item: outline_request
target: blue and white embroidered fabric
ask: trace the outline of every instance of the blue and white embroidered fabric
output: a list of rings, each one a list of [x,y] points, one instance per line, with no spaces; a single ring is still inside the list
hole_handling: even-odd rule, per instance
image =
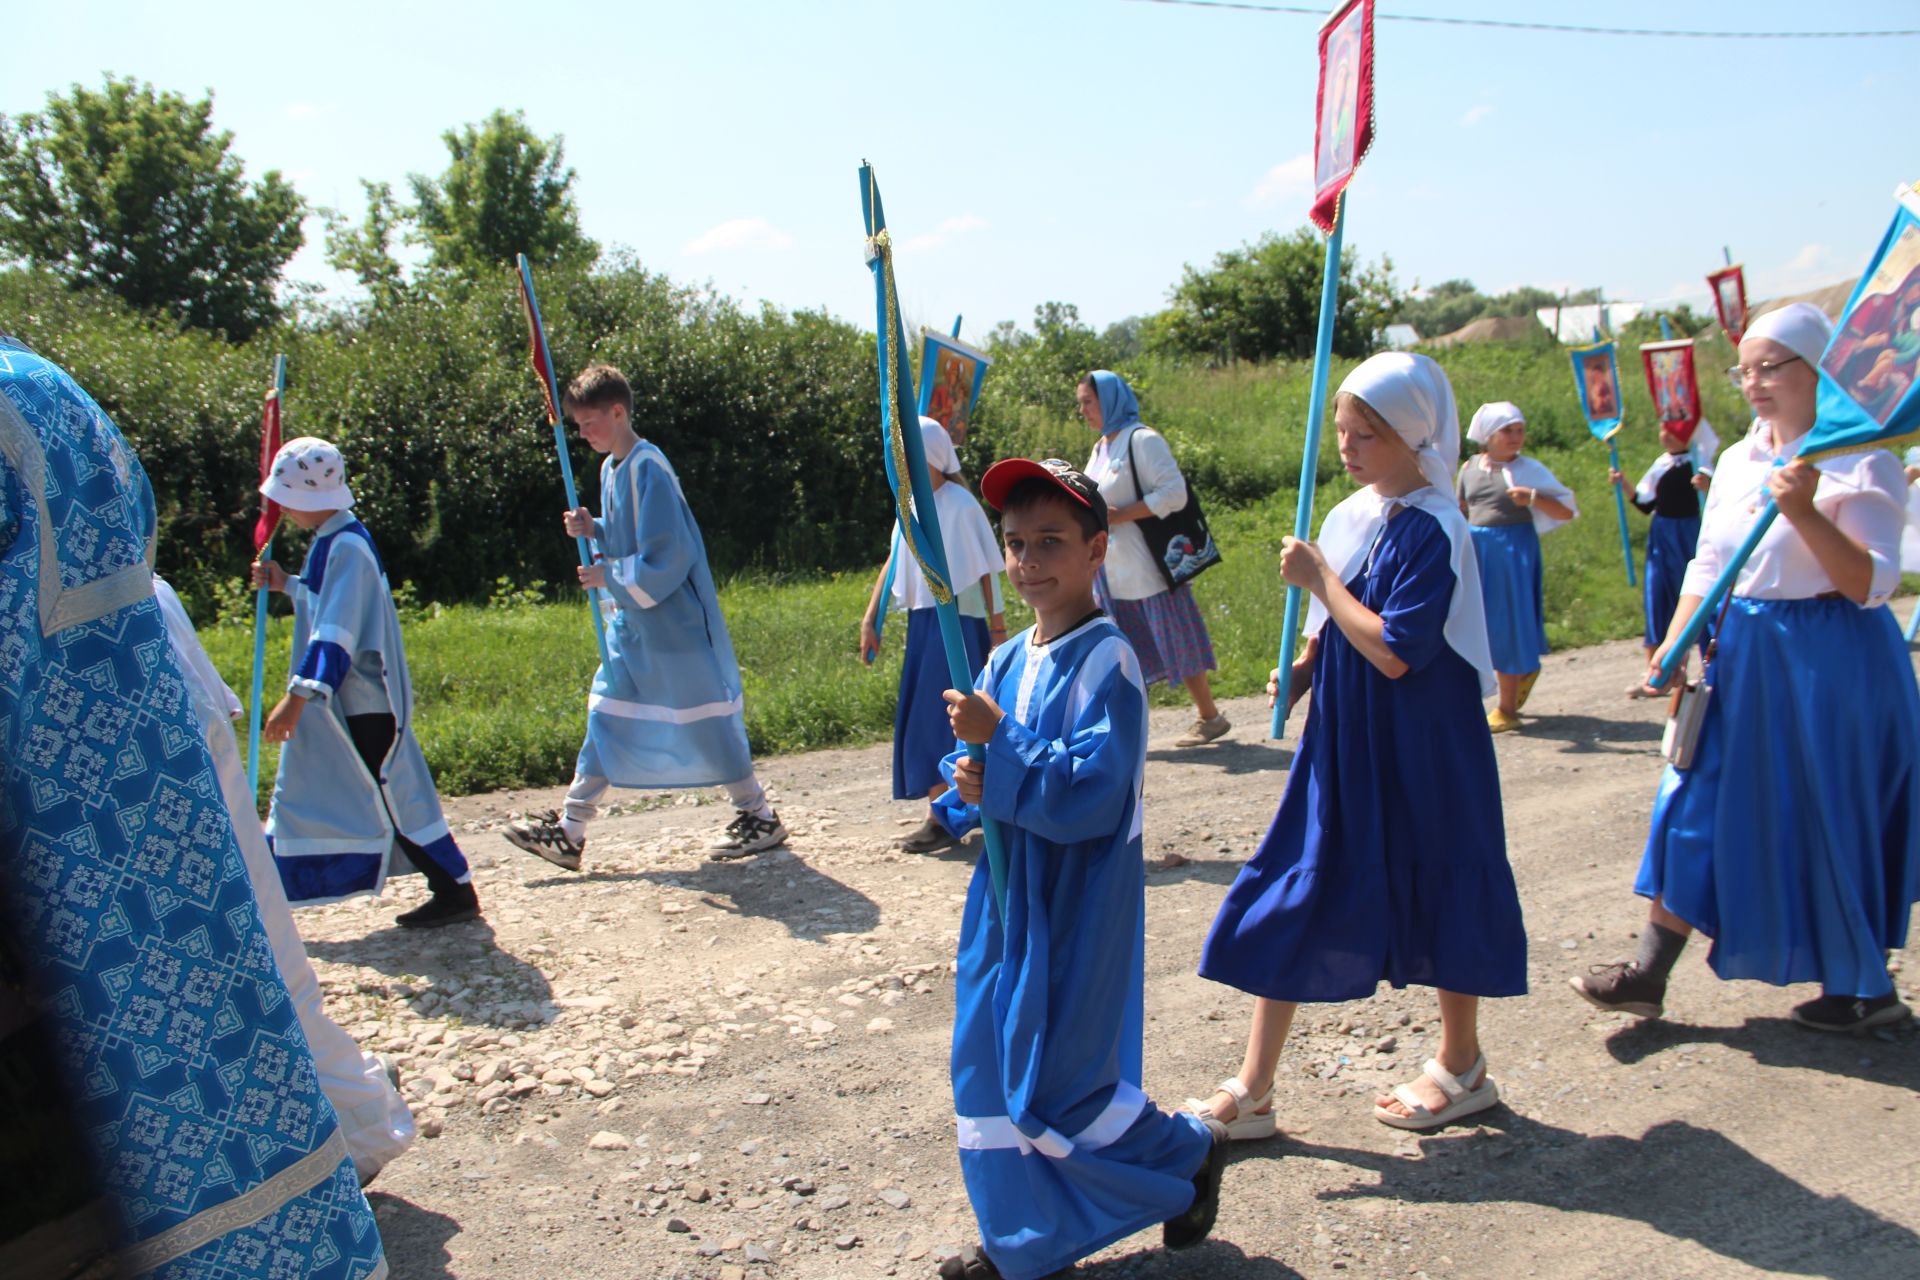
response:
[[[110,420],[59,368],[12,343],[0,340],[0,887],[54,1019],[78,1114],[125,1227],[122,1269],[174,1278],[308,1276],[357,1280],[386,1274],[382,1245],[268,945],[219,786],[150,584],[154,509],[145,473]]]

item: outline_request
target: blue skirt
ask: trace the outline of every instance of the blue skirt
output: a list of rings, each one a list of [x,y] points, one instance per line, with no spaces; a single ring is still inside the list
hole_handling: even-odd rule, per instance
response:
[[[1394,682],[1381,675],[1329,624],[1316,668],[1307,723],[1270,831],[1229,890],[1203,949],[1199,975],[1270,1000],[1336,1003],[1371,996],[1382,979],[1397,987],[1415,984],[1476,996],[1512,996],[1526,993],[1526,937],[1517,890],[1507,858],[1497,765],[1482,706],[1477,673],[1451,649]]]
[[[943,782],[939,764],[956,746],[943,693],[954,686],[948,666],[935,608],[912,609],[907,615],[906,644],[896,709],[893,763],[893,799],[924,799],[935,785]],[[984,619],[962,615],[960,622],[971,674],[976,677],[990,650],[988,625]]]
[[[1896,624],[1887,608],[1862,609],[1843,599],[1763,600],[1736,598],[1729,607],[1708,681],[1713,687],[1692,768],[1664,772],[1635,888],[1714,940],[1708,963],[1721,978],[1758,980],[1776,985],[1818,981],[1827,993],[1871,998],[1891,991],[1885,952],[1905,944],[1911,907],[1920,895],[1920,694]]]
[[[1511,525],[1470,527],[1486,610],[1492,665],[1497,673],[1522,676],[1540,670],[1540,657],[1549,651],[1543,625],[1543,576],[1539,537],[1531,522]]]
[[[1655,515],[1651,520],[1647,537],[1643,597],[1646,625],[1645,648],[1656,648],[1664,640],[1679,599],[1685,571],[1695,553],[1701,523],[1698,517],[1666,517]]]

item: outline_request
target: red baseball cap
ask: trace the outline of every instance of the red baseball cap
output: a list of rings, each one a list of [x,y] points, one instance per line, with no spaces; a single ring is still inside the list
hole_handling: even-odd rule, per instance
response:
[[[1024,458],[1012,458],[996,462],[985,473],[981,482],[981,496],[996,510],[1002,510],[1006,495],[1020,482],[1030,479],[1041,479],[1056,487],[1069,498],[1092,510],[1102,530],[1108,529],[1108,507],[1096,484],[1087,476],[1064,460],[1055,458],[1040,461]]]

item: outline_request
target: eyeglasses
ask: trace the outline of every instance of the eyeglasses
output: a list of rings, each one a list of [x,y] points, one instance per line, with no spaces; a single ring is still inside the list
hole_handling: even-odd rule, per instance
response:
[[[1749,379],[1765,383],[1773,383],[1778,377],[1781,369],[1792,363],[1801,361],[1802,357],[1792,356],[1784,360],[1776,361],[1764,361],[1753,365],[1737,364],[1726,369],[1728,380],[1738,390],[1743,389]]]

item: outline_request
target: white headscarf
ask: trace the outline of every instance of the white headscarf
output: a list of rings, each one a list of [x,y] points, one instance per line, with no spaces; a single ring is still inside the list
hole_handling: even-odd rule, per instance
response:
[[[1418,455],[1421,472],[1435,488],[1448,492],[1459,456],[1460,435],[1455,397],[1444,372],[1431,357],[1403,352],[1389,352],[1373,356],[1355,368],[1341,383],[1339,393],[1354,395],[1376,412]]]
[[[950,476],[960,471],[960,461],[950,436],[939,421],[923,415],[919,420],[926,462],[937,472],[944,476]]]
[[[1460,449],[1456,402],[1443,370],[1428,356],[1386,352],[1362,363],[1343,382],[1339,391],[1355,394],[1377,412],[1417,453],[1428,485],[1399,498],[1386,498],[1366,486],[1330,510],[1320,530],[1319,547],[1342,583],[1352,580],[1384,531],[1395,509],[1404,506],[1427,512],[1439,523],[1448,540],[1454,584],[1443,634],[1449,646],[1478,672],[1483,697],[1496,692],[1478,569],[1466,521],[1452,493],[1452,471]],[[1328,616],[1317,596],[1308,607],[1307,634],[1317,636]]]
[[[953,589],[957,594],[1002,567],[1003,559],[991,525],[975,497],[962,485],[948,480],[935,491],[934,499]],[[896,566],[892,596],[896,606],[907,609],[934,607],[936,601],[917,560],[906,546],[896,522],[892,551]],[[944,427],[932,417],[919,418],[927,464],[943,476],[960,470],[959,458]]]
[[[1468,441],[1484,447],[1494,432],[1516,423],[1524,423],[1525,417],[1513,402],[1493,402],[1482,405],[1474,414],[1467,432]]]
[[[1760,337],[1770,339],[1785,346],[1811,366],[1817,366],[1832,335],[1832,325],[1826,314],[1813,304],[1797,301],[1760,316],[1745,332],[1743,338]]]

